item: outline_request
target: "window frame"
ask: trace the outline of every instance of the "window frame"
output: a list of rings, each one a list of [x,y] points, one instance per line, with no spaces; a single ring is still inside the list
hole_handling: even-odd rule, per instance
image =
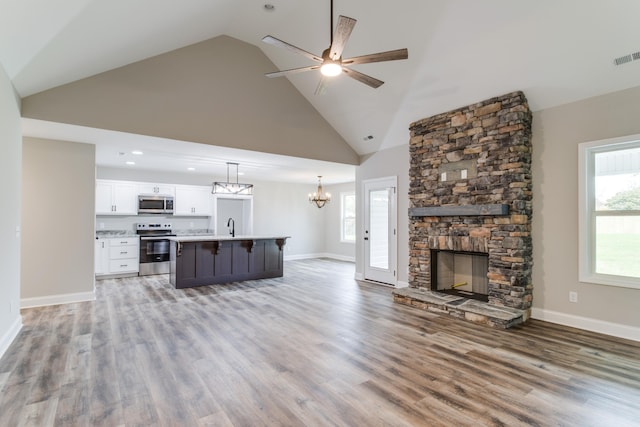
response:
[[[355,191],[350,191],[346,192],[340,192],[340,243],[346,243],[355,244],[356,240],[355,234],[353,240],[345,239],[345,219],[347,219],[345,216],[345,198],[350,196],[354,198],[354,210],[353,217],[349,217],[348,219],[353,219],[355,225],[356,216],[355,209],[355,198],[356,196]]]
[[[595,238],[597,217],[618,216],[640,216],[640,211],[636,210],[620,211],[597,211],[595,205],[595,154],[618,151],[627,149],[640,148],[640,134],[627,136],[580,143],[578,147],[579,155],[578,167],[579,175],[579,237],[578,241],[579,247],[579,281],[583,282],[627,288],[640,289],[640,278],[625,276],[596,273],[596,252]]]

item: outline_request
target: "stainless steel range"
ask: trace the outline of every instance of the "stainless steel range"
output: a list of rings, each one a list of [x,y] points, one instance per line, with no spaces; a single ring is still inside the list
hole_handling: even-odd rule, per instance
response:
[[[170,271],[169,251],[170,245],[170,241],[166,238],[169,236],[174,236],[171,229],[171,223],[153,222],[148,223],[136,223],[137,233],[140,237],[140,263],[139,276],[145,275],[166,274]]]

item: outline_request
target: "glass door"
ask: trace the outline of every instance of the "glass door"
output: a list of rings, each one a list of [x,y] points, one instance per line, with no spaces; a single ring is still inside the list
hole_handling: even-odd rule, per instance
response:
[[[396,285],[396,252],[397,248],[396,233],[396,191],[397,181],[396,177],[378,179],[364,181],[364,244],[365,260],[364,279]]]

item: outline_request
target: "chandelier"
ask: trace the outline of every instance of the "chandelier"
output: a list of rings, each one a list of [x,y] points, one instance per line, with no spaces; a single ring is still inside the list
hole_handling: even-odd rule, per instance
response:
[[[321,181],[322,176],[318,176],[318,186],[316,192],[309,194],[308,198],[310,203],[314,203],[318,208],[322,208],[327,203],[331,201],[331,196],[329,193],[325,193],[322,186]]]
[[[235,195],[245,195],[249,196],[252,195],[253,185],[251,184],[243,184],[238,182],[238,170],[239,164],[237,163],[227,162],[227,182],[214,182],[212,189],[212,194]],[[236,169],[236,182],[234,183],[229,180],[229,165],[234,165]]]

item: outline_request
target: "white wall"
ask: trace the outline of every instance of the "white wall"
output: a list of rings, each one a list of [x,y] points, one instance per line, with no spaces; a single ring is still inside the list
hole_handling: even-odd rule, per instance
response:
[[[95,145],[33,138],[23,138],[22,208],[22,237],[21,294],[23,307],[94,299],[94,278],[95,162]]]
[[[20,218],[21,204],[21,137],[20,104],[13,87],[1,63],[0,65],[0,147],[1,151],[0,160],[0,181],[3,185],[2,194],[2,204],[0,208],[0,357],[4,353],[21,328],[21,317],[19,311],[20,287],[20,239],[15,229],[21,226]]]
[[[397,208],[397,246],[398,250],[397,259],[398,285],[406,285],[408,278],[409,252],[408,233],[409,219],[408,215],[409,201],[408,197],[409,173],[409,147],[408,143],[409,137],[407,132],[407,144],[381,151],[361,159],[361,165],[357,168],[356,177],[357,219],[356,252],[356,275],[362,275],[364,271],[363,236],[363,201],[364,197],[362,185],[364,180],[394,176],[398,177],[397,199],[398,203]]]
[[[578,143],[640,133],[640,87],[631,89],[536,112],[533,119],[533,237],[534,263],[533,273],[534,293],[533,305],[535,317],[606,332],[627,331],[625,336],[640,339],[640,290],[578,282]],[[569,291],[578,291],[578,303],[569,303]]]
[[[324,217],[325,242],[324,242],[326,254],[334,258],[355,261],[355,242],[351,243],[341,241],[341,192],[355,192],[356,187],[354,182],[350,183],[324,186],[324,190],[332,195],[332,201],[326,205],[321,210]]]

